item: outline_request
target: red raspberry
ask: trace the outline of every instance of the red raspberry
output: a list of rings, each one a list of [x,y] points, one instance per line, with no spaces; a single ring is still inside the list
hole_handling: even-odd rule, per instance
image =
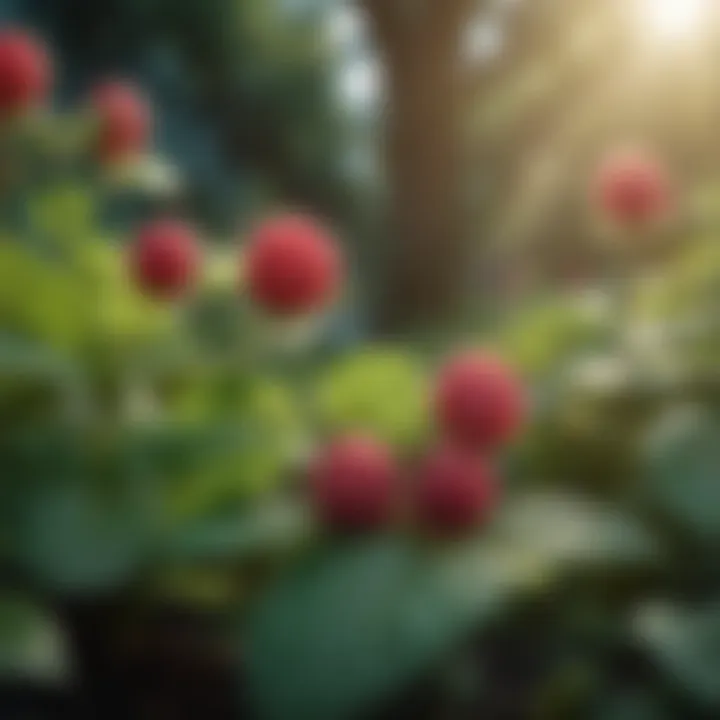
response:
[[[152,112],[149,104],[140,91],[130,84],[122,81],[107,81],[94,89],[92,96],[92,104],[98,119],[97,151],[101,160],[105,162],[114,162],[138,154],[143,151],[149,142],[152,129]]]
[[[22,31],[14,29],[0,30],[0,113],[8,115],[24,111],[36,104],[40,104],[46,97],[52,81],[52,68],[46,49],[36,40]]]
[[[360,436],[348,436],[334,442],[329,448],[325,449],[315,463],[312,473],[312,488],[315,505],[321,518],[333,528],[348,531],[361,531],[379,528],[391,519],[395,506],[398,475],[394,460],[386,447],[371,438]]]
[[[605,160],[598,171],[596,190],[599,204],[606,215],[620,226],[634,228],[647,225],[662,220],[669,212],[672,202],[672,193],[671,182],[666,169],[655,159],[638,151],[624,151],[615,153]]]
[[[436,391],[435,404],[437,421],[448,439],[468,448],[487,449],[496,447],[508,441],[516,432],[523,419],[525,407],[524,393],[518,380],[504,362],[490,355],[479,352],[470,352],[451,359],[440,372]]]
[[[246,256],[246,270],[250,294],[254,301],[269,313],[279,315],[292,315],[316,310],[331,300],[338,289],[343,272],[341,256],[335,240],[328,230],[310,218],[299,215],[283,215],[265,221],[253,232]]]
[[[201,258],[196,235],[193,229],[186,224],[175,220],[158,220],[145,225],[139,232],[130,257],[132,275],[140,288],[150,296],[169,299],[180,296],[194,284],[197,278]]]
[[[444,534],[466,531],[475,527],[487,520],[496,503],[498,495],[498,486],[494,475],[484,462],[474,455],[460,449],[456,446],[446,446],[431,453],[421,468],[418,480],[416,503],[420,520],[431,529]]]

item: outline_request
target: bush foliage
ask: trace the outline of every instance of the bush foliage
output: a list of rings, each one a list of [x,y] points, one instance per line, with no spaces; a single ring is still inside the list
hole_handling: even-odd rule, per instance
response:
[[[457,660],[488,679],[473,690],[488,701],[494,696],[492,632],[523,643],[529,607],[540,607],[557,645],[524,639],[543,659],[537,682],[522,696],[540,717],[663,717],[663,712],[710,713],[718,704],[720,593],[716,561],[720,534],[719,378],[720,336],[716,312],[720,291],[720,255],[711,211],[699,218],[703,227],[676,244],[670,260],[642,263],[621,283],[608,281],[523,304],[500,328],[476,327],[460,342],[498,348],[524,375],[533,408],[522,438],[498,461],[505,496],[494,521],[469,537],[442,541],[400,524],[370,537],[338,537],[319,525],[307,504],[307,458],[325,439],[349,430],[372,433],[402,458],[413,457],[434,441],[430,386],[437,358],[424,347],[360,345],[340,353],[307,351],[323,319],[313,317],[294,350],[281,343],[299,324],[270,322],[249,300],[240,281],[241,251],[204,239],[208,260],[198,293],[171,305],[147,298],[127,277],[128,228],[142,209],[166,209],[168,201],[145,170],[159,159],[146,158],[110,171],[91,157],[94,118],[79,116],[37,116],[3,126],[2,238],[0,242],[0,567],[13,580],[0,603],[0,667],[36,673],[31,644],[54,636],[52,612],[70,602],[122,597],[150,605],[163,599],[220,613],[228,622],[226,641],[238,652],[237,685],[248,685],[255,709],[267,719],[343,720],[375,711],[430,674],[450,703],[473,703],[441,672]],[[629,650],[651,661],[652,673],[620,683],[617,656]],[[475,667],[472,642],[489,667]]]

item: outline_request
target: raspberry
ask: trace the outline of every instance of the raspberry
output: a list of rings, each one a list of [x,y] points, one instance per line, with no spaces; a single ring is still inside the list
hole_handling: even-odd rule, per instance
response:
[[[197,278],[201,259],[196,235],[193,229],[180,221],[172,220],[158,220],[150,223],[141,228],[131,252],[131,272],[138,286],[147,294],[154,297],[170,299],[180,296],[192,286]]]
[[[461,532],[474,528],[486,521],[497,500],[498,488],[494,474],[481,459],[455,446],[446,446],[432,452],[425,460],[420,470],[417,487],[416,504],[419,518],[426,527],[443,534]]]
[[[387,523],[392,517],[395,507],[398,473],[393,459],[385,446],[369,437],[359,436],[347,436],[336,441],[323,451],[313,467],[312,476],[312,488],[315,505],[320,516],[327,524],[338,530],[357,531],[376,529]]]
[[[598,201],[605,214],[616,223],[623,227],[637,228],[659,221],[667,215],[672,201],[672,193],[671,182],[666,169],[655,159],[638,151],[625,151],[616,153],[605,160],[598,171],[597,184]]]
[[[92,94],[92,104],[98,119],[97,153],[103,162],[114,162],[138,154],[144,150],[149,141],[152,128],[152,111],[144,96],[131,84],[120,81],[108,81],[95,88]]]
[[[521,385],[506,364],[499,359],[480,352],[472,352],[452,358],[440,372],[436,390],[435,407],[438,424],[448,439],[467,448],[488,449],[504,444],[515,434],[523,419],[525,402]]]
[[[257,304],[270,314],[279,315],[296,315],[316,310],[329,302],[338,290],[343,272],[341,256],[336,242],[327,229],[310,218],[299,215],[282,215],[266,221],[259,226],[252,235],[246,258],[246,269],[250,295]]]
[[[45,48],[35,39],[22,31],[14,29],[0,30],[0,114],[9,115],[24,111],[44,101],[49,91],[52,80],[52,69],[50,60]]]

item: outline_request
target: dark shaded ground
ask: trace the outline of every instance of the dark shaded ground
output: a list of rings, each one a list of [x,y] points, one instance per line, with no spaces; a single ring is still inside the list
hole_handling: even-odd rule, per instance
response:
[[[65,691],[26,684],[0,687],[0,719],[5,720],[95,720],[255,720],[236,674],[237,664],[228,650],[227,631],[213,618],[171,608],[137,614],[115,606],[74,606],[65,608],[65,619],[77,652],[77,675],[83,682]],[[567,652],[566,638],[548,606],[531,607],[522,622],[498,626],[472,640],[444,670],[424,678],[368,720],[572,720],[621,720],[600,712],[606,698],[632,696],[648,691],[658,702],[663,714],[650,716],[650,720],[708,720],[715,715],[690,708],[666,689],[654,666],[634,648],[612,643],[592,658],[602,664],[602,679],[590,690],[559,693],[548,705],[547,688]],[[446,670],[461,667],[461,677]]]

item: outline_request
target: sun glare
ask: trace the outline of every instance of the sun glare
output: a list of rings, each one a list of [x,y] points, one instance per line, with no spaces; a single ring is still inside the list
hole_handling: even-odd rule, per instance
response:
[[[711,0],[643,0],[643,21],[648,22],[656,34],[668,38],[682,38],[687,37],[700,30],[706,18]]]

